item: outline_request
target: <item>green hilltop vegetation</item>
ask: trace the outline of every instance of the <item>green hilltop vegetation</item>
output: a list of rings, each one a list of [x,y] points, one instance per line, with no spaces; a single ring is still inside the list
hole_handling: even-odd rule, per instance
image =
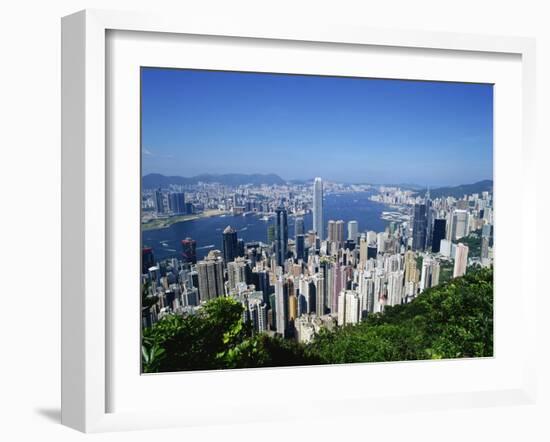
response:
[[[309,345],[264,334],[253,335],[250,326],[242,321],[243,307],[238,301],[224,297],[207,302],[197,315],[182,316],[170,315],[143,331],[142,350],[143,372],[159,372],[197,370],[373,362],[480,357],[493,356],[493,270],[489,268],[474,268],[465,275],[425,291],[409,304],[385,308],[384,313],[371,315],[361,324],[338,327],[333,331],[322,330]]]

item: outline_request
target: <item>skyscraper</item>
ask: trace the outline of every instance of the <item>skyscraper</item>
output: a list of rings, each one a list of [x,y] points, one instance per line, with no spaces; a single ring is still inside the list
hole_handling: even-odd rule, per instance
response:
[[[426,204],[415,204],[414,208],[413,231],[413,242],[412,246],[413,250],[424,250],[426,245],[427,216],[426,208]]]
[[[185,198],[185,194],[181,192],[171,193],[170,192],[168,202],[169,200],[169,207],[172,212],[177,215],[186,214]]]
[[[155,196],[154,201],[155,205],[155,209],[158,214],[160,214],[164,213],[164,203],[163,194],[160,188],[159,189],[155,191]]]
[[[333,241],[335,236],[335,221],[333,220],[329,220],[327,226],[327,238],[329,241]]]
[[[439,283],[440,265],[438,261],[432,258],[428,257],[424,257],[422,263],[422,267],[420,283],[420,292],[421,292],[429,288],[437,286]]]
[[[416,257],[415,253],[409,250],[405,253],[404,262],[405,278],[405,282],[412,282],[416,283],[418,278],[417,279]]]
[[[363,233],[360,239],[359,255],[360,257],[360,263],[359,267],[364,270],[365,266],[365,265],[368,259],[368,242],[366,237]]]
[[[333,221],[335,220],[329,220],[328,225],[328,240],[335,243],[339,248],[343,244],[344,232],[344,220]]]
[[[305,248],[305,236],[302,234],[298,234],[296,237],[296,259],[299,260],[304,260]]]
[[[465,275],[468,261],[468,255],[469,247],[463,244],[464,243],[459,243],[456,249],[454,269],[453,274],[453,278],[459,277]]]
[[[223,272],[223,260],[221,257],[209,256],[205,260],[197,262],[198,282],[199,293],[201,302],[216,298],[224,295]]]
[[[387,289],[387,305],[393,306],[395,305],[399,305],[402,303],[403,291],[404,283],[403,285],[404,277],[404,271],[395,271],[388,274]]]
[[[275,240],[276,227],[275,224],[269,224],[267,227],[267,243],[271,246]]]
[[[434,209],[432,206],[432,201],[430,197],[430,192],[428,187],[425,197],[426,213],[426,238],[425,249],[431,249],[432,245],[433,235],[433,225],[435,216]]]
[[[227,263],[227,276],[229,288],[232,290],[236,288],[239,283],[247,283],[247,277],[248,269],[246,260],[243,258],[237,258],[235,261]]]
[[[321,177],[316,177],[314,181],[313,188],[313,229],[316,233],[319,238],[323,239],[324,235],[323,226],[323,186]]]
[[[304,221],[303,217],[296,217],[295,220],[295,237],[299,236],[297,235],[302,235],[305,233],[304,226]]]
[[[287,254],[288,242],[288,234],[287,211],[283,207],[279,207],[276,211],[276,221],[275,244],[275,250],[277,262],[277,265],[282,267],[286,258]]]
[[[246,256],[245,255],[245,244],[244,239],[240,238],[238,238],[237,241],[237,256],[242,257]]]
[[[322,273],[318,273],[314,281],[315,285],[316,302],[315,303],[317,316],[321,316],[325,314],[326,301],[325,297],[326,293],[325,282]]]
[[[467,210],[455,210],[452,216],[451,239],[456,240],[461,238],[467,236],[469,227],[469,214]]]
[[[360,300],[359,296],[355,291],[349,290],[342,290],[338,295],[338,325],[357,324],[361,318],[360,309]]]
[[[223,232],[223,251],[224,257],[226,264],[233,261],[238,255],[238,250],[237,231],[229,226],[227,226]]]
[[[144,247],[142,250],[142,274],[147,274],[149,268],[154,266],[155,264],[154,260],[153,249],[152,248]]]
[[[358,232],[358,222],[354,220],[348,222],[348,235],[347,239],[350,240],[356,241],[357,240]]]
[[[276,331],[284,337],[288,336],[288,304],[289,300],[288,287],[286,283],[284,282],[283,278],[280,274],[276,279],[275,286],[275,311],[276,327]]]
[[[431,248],[433,253],[439,253],[440,249],[441,240],[445,239],[446,231],[446,219],[435,219],[434,222],[432,240]]]
[[[336,241],[338,245],[338,247],[342,247],[344,240],[344,228],[345,224],[343,220],[340,220],[336,221]]]
[[[196,253],[196,241],[189,237],[181,241],[183,251],[182,252],[183,260],[185,263],[196,264],[197,260]]]

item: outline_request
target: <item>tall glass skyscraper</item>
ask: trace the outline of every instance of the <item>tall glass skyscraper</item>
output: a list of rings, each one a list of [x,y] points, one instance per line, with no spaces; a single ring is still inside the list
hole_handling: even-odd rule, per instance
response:
[[[296,235],[296,259],[299,260],[304,260],[305,256],[305,235],[301,234],[297,234],[299,235]]]
[[[169,193],[169,207],[171,211],[175,214],[182,215],[180,214],[185,214],[186,210],[185,201],[185,197],[184,193],[181,192]]]
[[[296,217],[295,220],[295,237],[299,236],[297,235],[302,235],[305,233],[304,226],[304,221],[303,217]]]
[[[285,260],[287,255],[288,241],[288,232],[287,211],[282,206],[276,210],[276,221],[275,244],[275,249],[277,261],[277,266],[283,266]]]
[[[155,204],[155,209],[157,213],[164,213],[164,205],[163,194],[160,188],[159,189],[155,191],[155,196],[154,200]]]
[[[442,239],[445,239],[446,235],[446,219],[435,219],[434,222],[432,241],[431,247],[434,254],[440,252],[440,244]]]
[[[227,226],[223,233],[223,249],[224,257],[226,265],[234,260],[238,255],[238,248],[237,231],[229,226]]]
[[[416,204],[414,207],[413,234],[413,250],[424,250],[426,245],[427,221],[427,210],[426,204]]]
[[[313,190],[313,229],[316,233],[319,238],[323,240],[323,186],[321,177],[316,177],[314,181]]]

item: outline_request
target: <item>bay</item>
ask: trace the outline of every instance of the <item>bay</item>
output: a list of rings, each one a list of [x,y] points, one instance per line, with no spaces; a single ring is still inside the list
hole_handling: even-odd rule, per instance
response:
[[[159,261],[170,258],[181,256],[181,240],[190,237],[197,241],[197,259],[203,259],[211,249],[222,250],[222,232],[229,225],[238,231],[238,237],[247,242],[259,241],[267,242],[267,226],[275,221],[264,221],[258,215],[238,216],[226,215],[176,223],[166,228],[142,231],[142,246],[147,247],[152,247],[155,259]],[[325,195],[323,215],[325,230],[329,220],[358,221],[360,233],[372,229],[377,232],[384,231],[389,222],[381,219],[382,212],[393,210],[386,205],[368,200],[373,192],[345,192]],[[307,213],[303,218],[306,232],[312,228],[312,213]],[[288,217],[289,237],[294,239],[294,217]],[[347,238],[347,225],[345,234]]]

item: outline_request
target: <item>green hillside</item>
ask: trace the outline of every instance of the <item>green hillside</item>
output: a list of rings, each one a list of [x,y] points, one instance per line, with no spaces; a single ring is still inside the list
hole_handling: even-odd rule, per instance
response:
[[[144,331],[143,344],[143,368],[145,372],[156,372],[189,370],[326,364],[493,356],[493,269],[480,269],[473,270],[466,275],[426,291],[409,304],[386,308],[384,313],[371,315],[367,320],[357,325],[338,327],[334,332],[324,331],[307,345],[262,334],[253,336],[248,326],[241,321],[242,307],[239,303],[229,298],[218,298],[208,303],[200,314],[184,317],[170,316],[160,321],[151,328]]]

